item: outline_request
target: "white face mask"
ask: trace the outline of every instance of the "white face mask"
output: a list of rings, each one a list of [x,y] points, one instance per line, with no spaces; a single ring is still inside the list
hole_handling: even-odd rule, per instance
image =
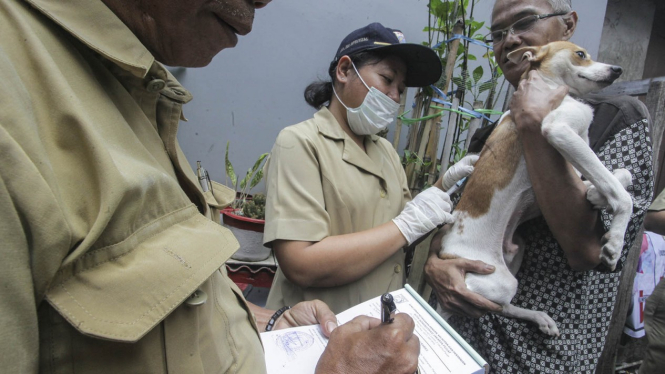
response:
[[[347,111],[347,120],[350,127],[353,132],[358,135],[373,135],[383,130],[396,118],[399,108],[399,104],[377,89],[373,87],[369,88],[358,72],[353,63],[351,63],[361,81],[369,91],[366,96],[362,104],[356,108],[349,108],[340,99],[333,87],[334,94]]]

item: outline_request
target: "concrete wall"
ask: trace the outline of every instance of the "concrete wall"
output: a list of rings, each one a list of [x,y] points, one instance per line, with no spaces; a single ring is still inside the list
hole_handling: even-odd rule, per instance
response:
[[[609,0],[605,17],[598,60],[607,63],[615,64],[623,67],[624,72],[618,81],[627,81],[643,79],[646,57],[650,39],[656,6],[652,0]]]
[[[241,38],[236,48],[223,51],[205,68],[175,70],[175,76],[194,94],[194,100],[185,106],[184,114],[190,121],[181,124],[178,137],[185,153],[194,167],[199,159],[215,180],[224,182],[224,149],[227,141],[231,141],[230,158],[237,172],[243,175],[261,153],[269,152],[279,131],[283,128],[310,118],[315,111],[303,101],[303,90],[311,81],[326,77],[326,70],[342,38],[355,29],[377,20],[388,27],[401,29],[409,42],[419,43],[426,40],[427,34],[421,30],[428,24],[427,0],[341,0],[329,1],[313,0],[275,0],[264,9],[257,11],[254,29],[249,35]],[[581,21],[573,41],[585,47],[595,56],[598,50],[607,0],[574,1]],[[478,0],[474,19],[489,22],[493,0]],[[400,144],[405,145],[405,129]],[[480,56],[484,52],[479,49],[475,53]],[[394,139],[390,132],[387,139]],[[410,96],[416,91],[410,88]]]

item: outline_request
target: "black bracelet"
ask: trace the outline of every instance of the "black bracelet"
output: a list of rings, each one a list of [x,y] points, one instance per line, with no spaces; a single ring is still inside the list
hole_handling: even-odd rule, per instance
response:
[[[271,318],[268,322],[266,326],[265,331],[272,331],[273,328],[275,323],[280,316],[285,312],[291,308],[290,306],[284,306],[275,312]]]

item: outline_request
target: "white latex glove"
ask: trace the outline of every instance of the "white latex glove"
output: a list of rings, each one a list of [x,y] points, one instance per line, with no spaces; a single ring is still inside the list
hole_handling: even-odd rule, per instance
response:
[[[455,164],[450,167],[445,173],[442,180],[443,191],[448,191],[456,183],[463,178],[468,176],[472,173],[474,169],[474,165],[480,156],[476,155],[467,155]]]
[[[454,221],[453,217],[450,213],[452,206],[449,195],[437,187],[430,187],[419,194],[412,200],[407,203],[404,209],[393,221],[406,239],[409,245],[438,226],[446,223],[450,223]]]

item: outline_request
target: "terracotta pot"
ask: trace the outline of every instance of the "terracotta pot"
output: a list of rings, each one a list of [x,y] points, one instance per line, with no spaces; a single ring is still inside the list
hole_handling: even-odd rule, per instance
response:
[[[253,262],[265,260],[270,256],[270,248],[263,247],[263,234],[265,221],[263,220],[250,218],[235,214],[240,209],[235,209],[228,207],[221,211],[223,219],[223,225],[230,229],[240,244],[240,248],[230,258],[241,261]]]

